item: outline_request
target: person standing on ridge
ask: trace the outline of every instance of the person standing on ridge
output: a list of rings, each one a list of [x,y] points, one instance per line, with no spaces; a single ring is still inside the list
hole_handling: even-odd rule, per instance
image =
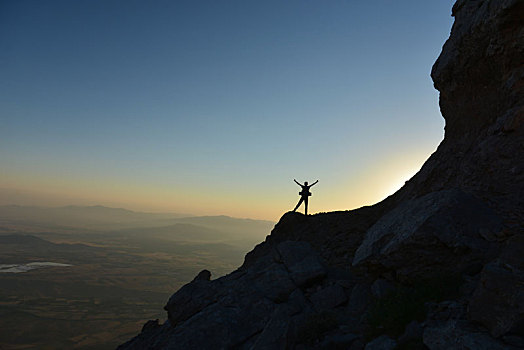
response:
[[[301,197],[298,203],[294,209],[293,212],[297,212],[296,211],[302,203],[303,201],[305,204],[305,215],[307,215],[308,201],[308,197],[312,195],[309,189],[317,183],[318,183],[318,180],[313,183],[314,184],[308,185],[307,181],[302,185],[295,179],[293,181],[303,189],[298,194],[302,196]]]

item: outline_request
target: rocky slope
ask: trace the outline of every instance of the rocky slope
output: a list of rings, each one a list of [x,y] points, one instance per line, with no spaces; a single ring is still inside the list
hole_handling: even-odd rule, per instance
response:
[[[524,157],[524,0],[458,0],[452,9],[455,20],[451,34],[432,70],[435,86],[440,92],[440,107],[446,122],[445,139],[418,173],[397,193],[376,205],[346,212],[325,213],[306,217],[296,213],[286,213],[265,241],[247,254],[243,266],[227,276],[211,281],[209,271],[203,271],[171,297],[166,306],[168,320],[160,325],[158,320],[147,322],[138,336],[122,345],[118,349],[337,349],[524,349],[524,205]]]

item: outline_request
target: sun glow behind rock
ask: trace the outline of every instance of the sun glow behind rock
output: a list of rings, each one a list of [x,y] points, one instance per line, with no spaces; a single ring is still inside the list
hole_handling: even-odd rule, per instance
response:
[[[5,64],[0,67],[4,84],[0,84],[0,114],[7,117],[0,140],[0,187],[12,193],[0,199],[5,204],[67,205],[78,204],[117,206],[142,211],[169,211],[207,215],[219,214],[275,220],[298,203],[298,189],[292,180],[321,182],[312,189],[311,212],[345,210],[375,203],[392,193],[417,170],[442,138],[443,121],[438,111],[438,97],[428,73],[450,30],[450,2],[412,3],[382,2],[382,16],[361,16],[377,12],[377,6],[367,2],[334,1],[327,4],[292,2],[251,2],[211,3],[202,7],[189,2],[147,4],[139,2],[123,8],[117,2],[102,6],[97,2],[71,2],[35,7],[12,2],[2,24],[5,33]],[[105,16],[111,10],[120,16]]]
[[[392,181],[390,185],[386,191],[384,193],[384,197],[387,197],[393,194],[402,188],[409,179],[415,175],[417,171],[415,169],[414,171],[409,173],[405,173],[399,176],[398,180],[396,180]]]

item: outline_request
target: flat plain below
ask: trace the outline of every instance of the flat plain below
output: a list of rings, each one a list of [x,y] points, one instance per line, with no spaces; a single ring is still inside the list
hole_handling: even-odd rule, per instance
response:
[[[24,264],[36,262],[48,262],[71,265],[67,266],[45,266],[18,273],[0,273],[0,349],[112,349],[136,335],[147,320],[159,318],[162,323],[166,317],[163,307],[171,295],[203,269],[211,270],[215,278],[232,271],[242,263],[244,255],[271,230],[272,222],[254,222],[253,230],[244,236],[237,234],[240,226],[234,227],[235,219],[227,218],[232,225],[228,233],[226,225],[217,230],[210,228],[212,221],[207,227],[186,223],[148,228],[112,230],[106,231],[81,228],[31,224],[7,220],[0,220],[0,264]],[[240,222],[242,230],[250,230],[245,220]]]

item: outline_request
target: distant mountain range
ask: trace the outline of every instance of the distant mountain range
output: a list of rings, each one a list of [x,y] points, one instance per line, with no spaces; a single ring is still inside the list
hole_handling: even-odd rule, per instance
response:
[[[126,209],[101,206],[76,206],[50,207],[7,205],[0,207],[0,224],[21,224],[28,225],[32,224],[41,226],[58,227],[56,226],[82,228],[93,230],[109,230],[132,229],[167,226],[178,224],[191,224],[233,233],[239,233],[257,231],[268,233],[275,223],[263,220],[242,219],[225,216],[197,216],[193,217],[174,213],[150,213],[133,211]]]

